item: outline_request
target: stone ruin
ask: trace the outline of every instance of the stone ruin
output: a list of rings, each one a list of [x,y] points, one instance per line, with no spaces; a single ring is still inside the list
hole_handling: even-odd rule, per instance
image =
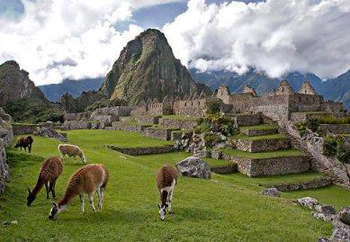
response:
[[[10,123],[12,120],[11,116],[5,113],[1,107],[0,110],[0,193],[4,192],[5,187],[5,183],[8,178],[10,177],[9,168],[6,162],[6,154],[5,147],[9,145],[10,145],[13,140],[13,132]]]

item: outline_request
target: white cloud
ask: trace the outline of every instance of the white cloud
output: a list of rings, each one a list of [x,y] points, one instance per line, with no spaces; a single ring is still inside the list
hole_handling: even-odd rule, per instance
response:
[[[59,82],[66,78],[78,79],[82,78],[104,76],[109,70],[124,46],[143,30],[132,23],[126,31],[120,32],[115,29],[115,24],[131,19],[133,11],[144,7],[176,1],[180,0],[101,0],[97,1],[91,0],[22,0],[26,13],[17,21],[10,20],[0,16],[0,63],[10,59],[15,59],[21,67],[29,71],[31,79],[38,85]]]
[[[211,4],[206,4],[204,0],[190,0],[188,4],[188,10],[176,18],[173,23],[167,24],[163,29],[176,55],[186,66],[198,68],[202,70],[225,69],[241,73],[245,72],[248,66],[252,66],[260,70],[264,70],[272,77],[278,77],[289,71],[313,72],[324,78],[333,77],[345,72],[350,68],[350,34],[349,30],[350,16],[350,0],[268,0],[264,2],[247,4],[235,1],[219,5]]]

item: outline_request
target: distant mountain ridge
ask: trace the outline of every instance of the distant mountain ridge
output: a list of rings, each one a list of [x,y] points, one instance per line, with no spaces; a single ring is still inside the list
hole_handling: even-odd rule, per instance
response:
[[[298,72],[291,72],[281,77],[280,79],[268,77],[264,72],[259,72],[250,67],[249,71],[241,75],[231,72],[221,70],[219,71],[201,72],[195,69],[190,69],[189,71],[191,75],[196,82],[203,83],[210,87],[213,90],[217,89],[221,86],[228,86],[231,92],[236,93],[242,92],[245,85],[248,85],[255,89],[258,95],[261,95],[269,92],[277,88],[281,80],[286,79],[295,91],[299,90],[301,88],[303,81],[308,80],[313,86],[318,94],[324,96],[325,100],[341,101],[347,109],[350,109],[350,70],[347,72],[337,77],[324,82],[319,77],[312,73],[303,74]]]
[[[99,89],[100,88],[103,81],[103,77],[99,78],[90,78],[78,80],[71,80],[69,79],[65,80],[61,83],[57,84],[53,84],[38,86],[40,89],[49,100],[55,102],[59,101],[62,96],[67,93],[71,94],[73,98],[77,98],[79,96],[85,91],[94,91]]]

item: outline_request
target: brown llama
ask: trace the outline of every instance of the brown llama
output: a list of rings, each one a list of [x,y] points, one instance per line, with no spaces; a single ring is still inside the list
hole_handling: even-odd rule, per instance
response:
[[[96,191],[98,195],[98,209],[101,210],[102,209],[104,193],[109,177],[109,173],[103,164],[91,164],[83,167],[77,170],[72,176],[69,181],[64,195],[62,199],[57,203],[53,202],[53,206],[51,210],[50,209],[49,219],[53,220],[57,215],[59,213],[66,209],[66,208],[73,200],[79,194],[82,212],[86,211],[85,210],[83,194],[88,194],[89,201],[92,209],[95,213],[95,209],[93,201],[93,196]]]
[[[61,159],[57,157],[48,157],[41,165],[41,166],[38,180],[36,185],[32,191],[28,188],[27,206],[30,206],[36,198],[37,195],[40,191],[43,185],[45,185],[47,198],[48,200],[50,191],[52,193],[52,197],[55,198],[56,196],[55,191],[55,187],[57,178],[61,175],[63,168],[63,164]]]
[[[32,144],[34,140],[33,139],[31,136],[26,136],[28,137],[22,137],[18,139],[16,144],[15,147],[15,148],[19,148],[18,147],[22,150],[22,147],[26,152],[26,148],[28,148],[28,152],[31,153]]]
[[[59,144],[58,147],[58,149],[61,155],[61,157],[64,163],[64,156],[66,155],[74,158],[74,163],[76,160],[76,156],[79,156],[84,164],[85,162],[86,164],[86,158],[83,152],[78,146],[69,144]]]
[[[166,211],[167,209],[169,214],[172,214],[171,205],[174,189],[177,183],[177,170],[173,167],[169,165],[163,165],[159,171],[158,172],[156,178],[157,186],[159,190],[160,196],[161,204],[158,204],[158,206],[160,217],[162,221],[165,219]]]

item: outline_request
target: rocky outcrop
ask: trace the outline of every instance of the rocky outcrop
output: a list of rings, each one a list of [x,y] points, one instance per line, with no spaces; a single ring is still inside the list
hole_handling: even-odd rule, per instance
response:
[[[198,157],[189,157],[177,163],[176,166],[177,169],[181,175],[189,177],[205,179],[210,179],[211,177],[211,171],[209,165],[200,158]]]
[[[34,135],[36,135],[48,138],[54,138],[58,140],[63,142],[67,142],[67,138],[63,135],[59,133],[55,130],[51,128],[47,127],[40,127],[42,128],[37,128],[37,129],[34,133]]]
[[[0,65],[0,106],[5,106],[7,103],[17,101],[24,98],[28,98],[43,102],[49,105],[49,102],[39,88],[36,87],[34,83],[29,78],[29,73],[24,70],[21,70],[19,64],[12,60],[13,61],[8,61]]]
[[[281,194],[279,190],[275,188],[268,188],[268,189],[261,191],[259,194],[267,196],[278,197],[280,197],[280,193]]]
[[[8,179],[10,175],[9,168],[6,162],[6,154],[5,147],[9,145],[10,145],[13,140],[13,133],[12,128],[9,122],[7,121],[11,120],[11,117],[5,114],[1,108],[0,109],[0,193],[2,193],[5,189],[5,183],[7,179]],[[5,118],[4,120],[1,118]]]
[[[85,110],[89,105],[91,105],[97,101],[99,101],[105,98],[105,97],[102,92],[94,91],[90,91],[86,92],[83,92],[79,97],[75,98],[70,94],[66,93],[60,98],[59,102],[63,107],[63,108],[66,112],[71,113],[81,112]]]
[[[167,96],[174,99],[177,97],[183,98],[185,95],[189,96],[198,95],[203,91],[208,94],[211,93],[210,89],[202,84],[197,84],[191,77],[186,68],[182,65],[180,61],[175,58],[171,48],[167,41],[166,37],[158,30],[152,29],[148,29],[127,44],[127,45],[122,51],[118,59],[114,64],[111,71],[107,75],[103,84],[100,90],[108,97],[114,99],[123,99],[127,100],[129,104],[137,104],[143,100],[144,101],[157,99],[162,100]]]

